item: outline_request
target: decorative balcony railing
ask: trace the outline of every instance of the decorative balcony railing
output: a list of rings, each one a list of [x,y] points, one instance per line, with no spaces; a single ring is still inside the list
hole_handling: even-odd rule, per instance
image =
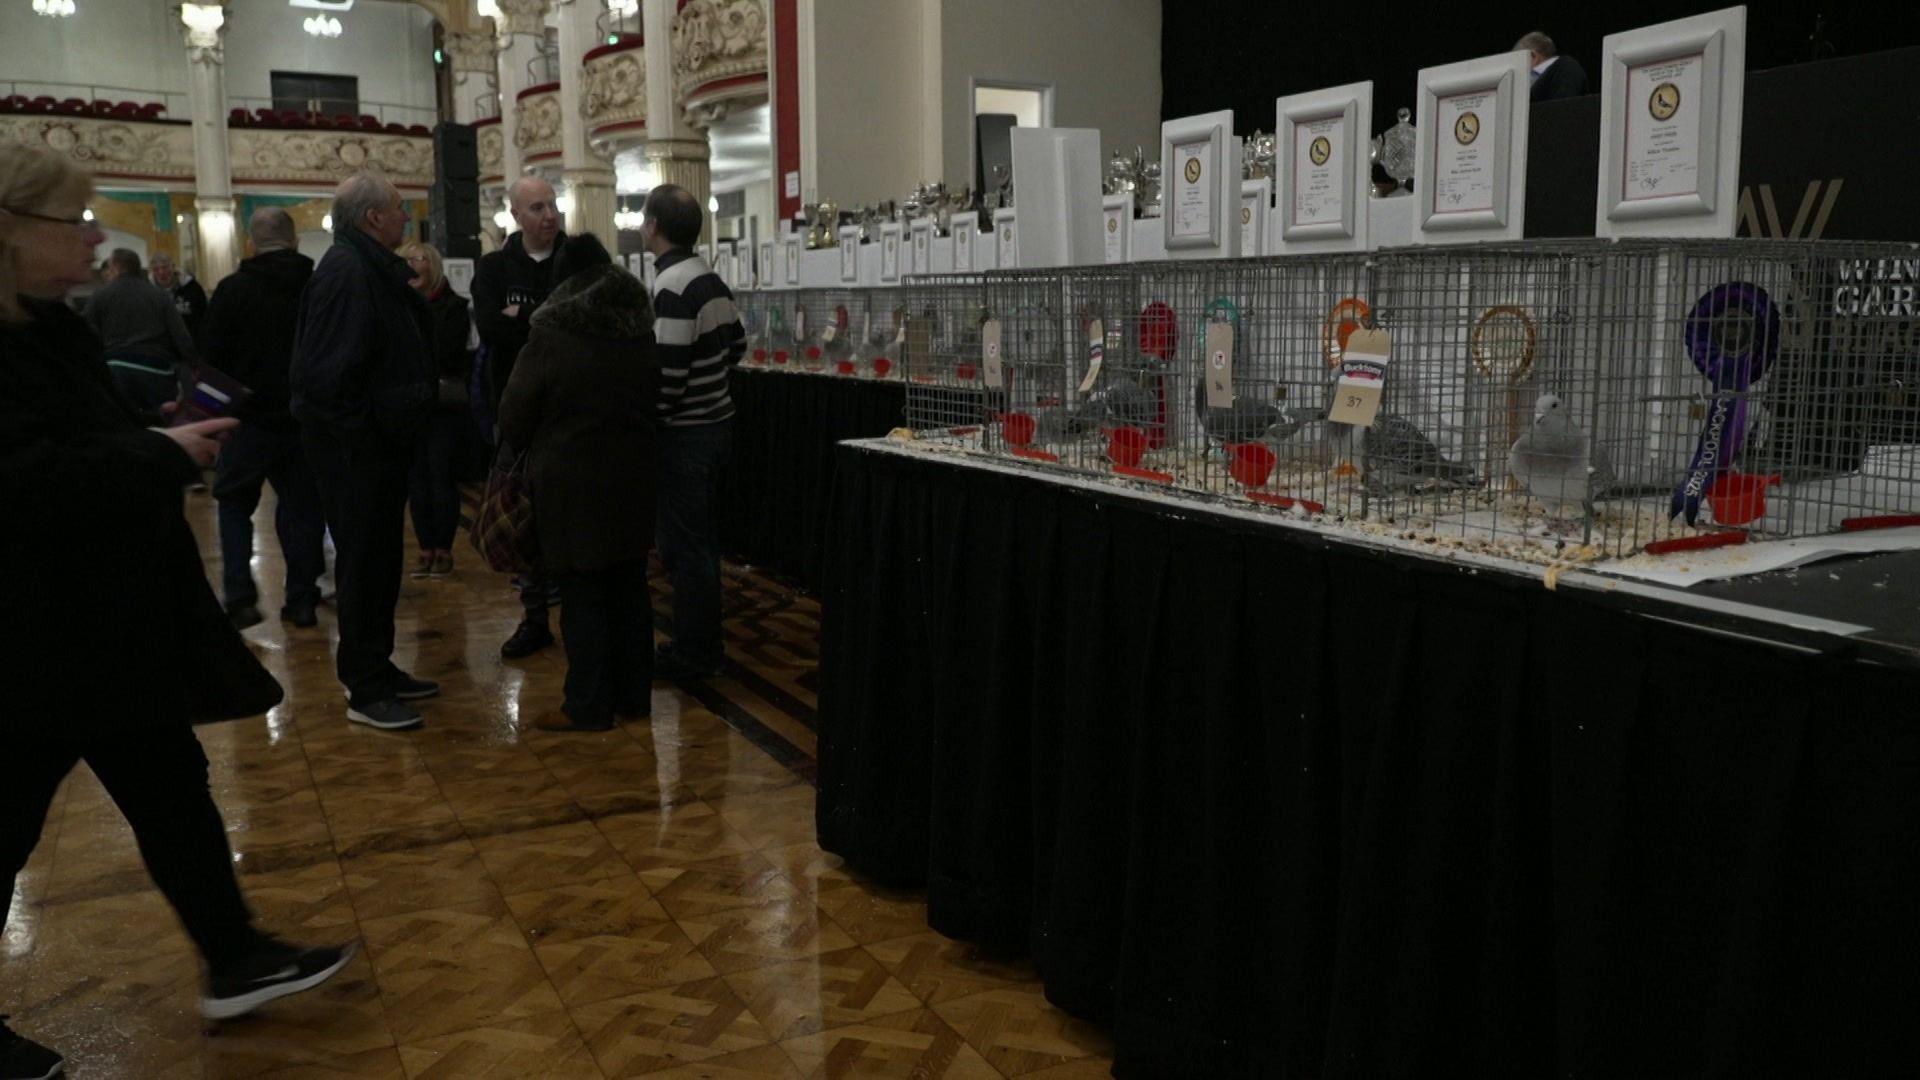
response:
[[[560,83],[556,81],[528,87],[516,95],[517,123],[515,141],[525,164],[532,164],[559,158],[562,148],[562,112],[560,102]]]
[[[587,52],[583,61],[585,88],[582,103],[589,139],[600,145],[609,145],[645,136],[647,104],[645,51],[641,37],[633,36]]]
[[[769,29],[763,0],[684,0],[673,20],[674,84],[683,108],[691,114],[716,120],[735,100],[761,98],[767,95]]]

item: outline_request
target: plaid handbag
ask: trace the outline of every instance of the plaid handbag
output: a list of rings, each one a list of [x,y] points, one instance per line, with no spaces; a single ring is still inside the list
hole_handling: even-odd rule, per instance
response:
[[[485,489],[475,513],[471,534],[472,543],[493,571],[505,573],[531,573],[536,567],[538,550],[531,485],[528,476],[528,452],[502,447],[489,473]]]

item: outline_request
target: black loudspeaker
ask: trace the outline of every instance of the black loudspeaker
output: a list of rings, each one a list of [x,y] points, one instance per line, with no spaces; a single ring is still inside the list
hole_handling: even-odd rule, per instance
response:
[[[450,122],[442,122],[435,126],[433,133],[435,168],[435,177],[460,181],[473,181],[479,179],[476,134],[471,126]]]
[[[479,242],[480,221],[478,184],[476,179],[456,180],[438,177],[430,190],[429,223],[430,241],[448,257],[477,259],[481,254]]]

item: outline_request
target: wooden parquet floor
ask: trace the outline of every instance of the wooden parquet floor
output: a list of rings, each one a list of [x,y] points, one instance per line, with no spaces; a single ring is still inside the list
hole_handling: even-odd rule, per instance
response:
[[[330,664],[331,608],[316,631],[294,631],[271,619],[247,635],[290,694],[267,718],[199,729],[246,891],[265,929],[300,941],[362,943],[352,967],[321,990],[277,1003],[245,1020],[207,1028],[196,1014],[199,961],[144,871],[127,825],[84,767],[67,780],[11,904],[0,945],[0,1009],[17,1029],[64,1052],[74,1077],[754,1078],[837,1077],[1091,1077],[1108,1075],[1107,1038],[1048,1006],[1029,966],[982,955],[927,929],[923,899],[861,882],[815,844],[813,820],[818,605],[772,580],[729,566],[726,597],[731,672],[687,690],[656,686],[652,720],[603,735],[551,736],[531,730],[531,719],[558,705],[565,660],[559,647],[511,664],[496,652],[520,616],[515,592],[463,546],[451,578],[407,581],[399,611],[399,664],[444,686],[421,732],[389,734],[349,725]],[[257,520],[255,570],[269,615],[280,607],[282,569],[267,501]],[[188,502],[210,573],[219,572],[211,500],[196,494]]]

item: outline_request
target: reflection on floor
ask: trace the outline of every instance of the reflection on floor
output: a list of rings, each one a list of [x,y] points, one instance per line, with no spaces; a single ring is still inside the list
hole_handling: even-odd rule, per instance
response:
[[[290,694],[267,719],[200,729],[245,886],[266,928],[298,940],[365,943],[350,969],[323,990],[272,1006],[257,1017],[204,1031],[194,1011],[198,960],[144,873],[127,827],[88,772],[69,779],[13,900],[0,949],[0,1007],[18,1029],[65,1052],[76,1077],[908,1077],[1105,1077],[1107,1040],[1047,1006],[1029,968],[995,960],[929,931],[921,899],[855,881],[813,843],[816,605],[754,575],[729,569],[729,633],[735,673],[696,690],[655,689],[652,721],[598,736],[546,736],[522,726],[557,702],[565,661],[557,648],[522,663],[502,664],[496,651],[519,617],[515,594],[466,549],[452,578],[408,581],[400,612],[400,664],[446,686],[421,732],[391,735],[348,725],[329,659],[330,611],[317,631],[292,631],[273,621],[248,633]],[[278,609],[282,573],[264,507],[256,563],[266,612]],[[211,503],[201,494],[188,503],[210,568],[218,572]]]

